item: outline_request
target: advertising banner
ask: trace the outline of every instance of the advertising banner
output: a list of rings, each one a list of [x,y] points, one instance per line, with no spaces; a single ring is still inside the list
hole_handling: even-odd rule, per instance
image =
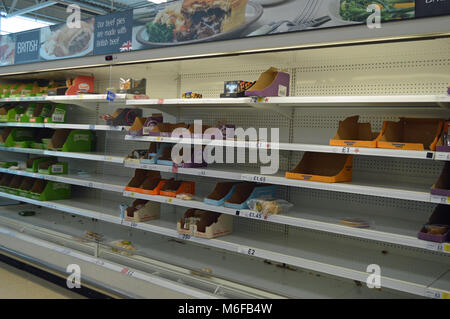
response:
[[[40,39],[40,28],[35,30],[19,33],[15,35],[16,39],[15,54],[15,64],[34,62],[39,61]]]
[[[365,23],[376,12],[368,6],[376,3],[380,10],[382,22],[395,20],[410,19],[415,17],[415,0],[387,0],[383,1],[363,0],[225,0],[221,1],[201,0],[180,0],[149,8],[136,9],[134,15],[135,24],[134,26],[133,49],[140,49],[197,43],[208,41],[222,40],[300,31],[322,28],[328,28]]]
[[[385,0],[381,1],[369,0],[178,0],[165,3],[151,5],[130,11],[119,12],[82,21],[77,27],[62,24],[0,38],[0,66],[13,64],[97,55],[102,55],[155,48],[160,48],[205,42],[262,36],[284,33],[298,32],[323,28],[332,28],[362,24],[372,21],[390,22],[416,18],[450,14],[450,0]]]

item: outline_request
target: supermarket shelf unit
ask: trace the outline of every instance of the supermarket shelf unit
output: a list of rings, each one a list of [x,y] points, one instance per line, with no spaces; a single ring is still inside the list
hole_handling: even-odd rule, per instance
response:
[[[133,286],[137,279],[149,283],[192,297],[217,297],[211,283],[225,279],[227,286],[244,282],[245,286],[227,293],[226,297],[247,296],[330,297],[367,296],[375,297],[414,296],[437,298],[450,298],[450,245],[418,240],[417,232],[426,221],[437,203],[448,203],[448,199],[430,196],[429,188],[450,156],[438,152],[339,147],[326,145],[335,132],[338,121],[350,115],[360,114],[362,120],[371,122],[375,131],[379,131],[383,120],[395,120],[402,116],[449,118],[450,97],[441,94],[448,82],[450,62],[448,58],[449,39],[376,44],[370,46],[340,47],[204,59],[199,63],[184,61],[81,69],[95,75],[99,92],[110,86],[110,78],[147,76],[151,99],[135,100],[130,96],[118,95],[113,103],[108,102],[105,95],[16,99],[6,99],[1,102],[48,101],[83,106],[95,115],[80,124],[43,124],[4,123],[0,126],[86,129],[99,131],[106,136],[92,153],[73,153],[1,147],[4,157],[36,154],[63,157],[81,167],[92,167],[90,174],[78,174],[74,171],[67,175],[51,176],[7,169],[0,172],[62,182],[83,187],[75,190],[71,200],[42,202],[2,192],[0,197],[40,207],[37,215],[29,219],[20,219],[13,208],[2,208],[0,219],[0,235],[7,248],[20,252],[22,248],[13,241],[21,236],[40,239],[44,248],[49,249],[50,238],[43,235],[43,228],[61,235],[90,229],[105,234],[109,238],[131,238],[140,252],[146,252],[151,258],[188,269],[210,269],[214,275],[203,279],[209,288],[191,289],[152,277],[148,270],[115,286],[140,295]],[[173,121],[190,123],[196,118],[211,126],[223,120],[241,127],[280,127],[280,143],[220,141],[158,137],[120,137],[123,127],[109,127],[98,123],[98,116],[116,107],[141,107],[146,115],[158,110]],[[200,169],[177,168],[154,164],[141,164],[125,161],[124,156],[134,149],[145,148],[143,142],[174,143],[227,146],[235,148],[281,150],[280,172],[275,176],[259,175],[257,165],[247,164],[214,166]],[[205,204],[202,199],[214,186],[217,178],[279,185],[278,196],[295,204],[288,214],[264,216],[245,209],[239,210]],[[305,151],[354,154],[354,182],[330,184],[286,179],[282,173],[293,168]],[[218,99],[224,80],[251,80],[274,63],[291,72],[291,97]],[[123,191],[133,172],[132,167],[153,170],[181,179],[187,174],[196,184],[196,197],[190,201]],[[213,239],[182,235],[176,231],[176,223],[187,207],[233,215],[233,234]],[[120,216],[119,205],[139,198],[161,203],[161,219],[144,223],[127,221]],[[114,268],[123,274],[124,267],[134,267],[136,260],[106,251],[99,254],[89,251],[91,265],[104,266],[121,257],[122,266]],[[370,274],[366,269],[371,263],[381,266],[381,291],[354,284],[353,280],[364,284]],[[364,218],[371,221],[371,227],[364,229],[351,228],[339,224],[340,219],[347,216]],[[72,258],[83,249],[68,239],[61,253]],[[202,92],[205,99],[172,99],[187,91]],[[286,265],[319,273],[313,278],[286,267]],[[83,223],[64,217],[64,212],[78,217]],[[271,262],[283,264],[271,274]],[[14,229],[34,229],[26,234],[19,234]],[[273,292],[269,296],[256,289]],[[387,58],[384,52],[396,52]],[[383,181],[380,175],[392,177]],[[287,277],[281,282],[278,275]]]
[[[446,253],[450,253],[450,245],[445,243],[444,244],[434,243],[420,240],[415,237],[368,229],[354,229],[343,226],[336,223],[338,219],[327,221],[322,221],[311,218],[312,214],[305,214],[305,212],[294,212],[288,216],[280,215],[267,215],[256,213],[248,209],[238,210],[206,204],[198,200],[192,201],[188,201],[162,196],[154,196],[124,191],[125,186],[128,181],[126,178],[119,176],[96,174],[98,175],[80,176],[75,174],[63,175],[48,175],[18,170],[0,168],[0,173],[5,173],[30,177],[59,182],[91,188],[103,189],[109,191],[122,193],[126,197],[143,199],[170,205],[213,211],[240,217],[293,226],[324,231],[367,239],[380,241]],[[0,196],[7,198],[36,204],[37,200],[32,200],[0,192]],[[41,205],[63,211],[74,213],[74,210],[67,210],[67,207],[48,202]],[[144,167],[165,172],[171,172],[171,168],[163,165],[151,165]],[[128,165],[128,167],[143,167],[140,165]],[[210,176],[205,174],[198,174],[202,176]],[[414,233],[412,228],[408,233]],[[182,168],[178,173],[183,174]],[[388,224],[393,222],[391,218]],[[397,231],[402,230],[401,226]],[[108,219],[104,221],[112,221]]]

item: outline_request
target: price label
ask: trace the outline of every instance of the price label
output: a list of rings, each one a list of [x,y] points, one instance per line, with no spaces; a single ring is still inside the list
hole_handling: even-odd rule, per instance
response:
[[[173,202],[173,198],[168,198],[167,203],[172,203]]]
[[[172,167],[172,173],[178,173],[178,167]]]
[[[184,240],[189,240],[191,239],[191,235],[187,234],[180,234],[179,233],[178,238]]]
[[[164,104],[164,99],[158,99],[157,104],[162,105],[160,104]]]
[[[268,143],[263,141],[259,141],[257,144],[257,148],[270,148],[268,147],[269,145]]]
[[[242,254],[244,254],[250,256],[255,256],[257,251],[256,250],[256,249],[249,247],[239,247],[238,252]]]
[[[135,228],[139,225],[135,222],[133,221],[131,223],[130,221],[130,226],[131,228]]]
[[[433,203],[444,204],[450,203],[450,197],[445,196],[431,195],[430,201]]]
[[[100,260],[95,260],[94,263],[100,266],[104,266],[104,262]]]
[[[350,154],[350,147],[344,147],[341,149],[341,153],[346,154]]]
[[[62,249],[60,252],[65,255],[70,255],[71,253],[71,251],[67,249]]]
[[[95,130],[95,125],[89,125],[89,130]]]
[[[161,139],[161,136],[157,136],[159,137],[156,137],[156,141],[161,141],[162,137]]]
[[[429,298],[437,299],[441,299],[442,298],[442,294],[441,292],[429,289],[428,288],[425,292],[425,296]]]
[[[266,177],[264,176],[255,175],[254,177],[253,175],[252,181],[259,183],[265,183],[266,181]]]
[[[136,193],[133,192],[129,193],[130,198],[131,197],[134,197],[136,195],[134,194]]]
[[[121,272],[123,274],[128,276],[132,276],[134,275],[134,271],[129,270],[128,268],[123,268]]]
[[[206,176],[206,171],[204,170],[200,170],[199,173],[200,176]]]
[[[436,155],[435,154],[437,160],[450,160],[450,151],[449,153],[443,152],[437,152]]]
[[[266,215],[262,214],[263,213],[253,212],[249,212],[248,215],[249,218],[258,219],[262,220],[263,219],[267,219]]]

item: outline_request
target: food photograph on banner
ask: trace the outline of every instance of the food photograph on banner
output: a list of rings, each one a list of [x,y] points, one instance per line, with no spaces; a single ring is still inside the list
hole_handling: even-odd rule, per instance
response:
[[[182,0],[134,10],[133,49],[143,49],[151,47],[161,47],[210,41],[232,39],[273,34],[364,23],[373,12],[367,10],[368,5],[373,4],[373,0],[233,0],[229,1],[191,0]],[[407,0],[386,0],[377,2],[381,10],[381,20],[386,21],[415,18],[415,1]]]
[[[4,35],[0,36],[0,66],[4,66],[14,64],[15,48],[16,43],[15,42],[15,36],[12,34],[7,34],[9,35]]]
[[[41,45],[40,48],[40,56],[41,60],[53,60],[86,56],[93,55],[94,43],[94,26],[95,18],[80,21],[80,27],[72,26],[65,23],[47,27],[41,29],[40,38]]]

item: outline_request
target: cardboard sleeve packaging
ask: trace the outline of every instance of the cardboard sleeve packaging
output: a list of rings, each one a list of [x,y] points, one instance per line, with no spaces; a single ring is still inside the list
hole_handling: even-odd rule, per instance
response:
[[[243,183],[238,183],[231,196],[223,203],[224,207],[236,209],[248,209],[247,201],[254,198],[273,198],[276,196],[276,192],[277,188],[273,185],[268,185],[245,182]]]
[[[418,238],[423,240],[441,243],[450,241],[450,230],[443,234],[431,234],[426,232],[426,225],[444,225],[450,226],[450,205],[440,204],[436,206],[436,207],[429,219],[427,224],[423,226],[418,234]]]
[[[445,196],[449,197],[450,195],[450,162],[446,162],[444,167],[436,183],[432,186],[431,190],[431,194],[434,195]]]
[[[6,192],[14,176],[15,175],[9,174],[2,174],[2,176],[0,180],[0,189],[2,192]]]
[[[339,126],[338,130],[336,134],[330,141],[330,145],[335,146],[362,147],[376,148],[377,144],[376,139],[379,134],[372,132],[371,125],[370,123],[358,123],[359,116],[357,114],[356,116],[348,117],[343,121],[339,121]]]
[[[447,140],[450,139],[449,132],[450,125],[450,121],[446,121],[443,126],[443,130],[441,135],[436,145],[436,151],[441,152],[450,152],[450,147],[449,145],[445,145],[445,138],[443,137],[447,136]]]
[[[168,123],[159,123],[153,127],[153,129],[148,132],[149,137],[150,136],[154,136],[171,137],[174,130],[179,129],[180,129],[179,132],[182,132],[181,129],[186,129],[184,133],[187,135],[190,133],[187,130],[188,125],[185,123],[178,123],[174,124]],[[184,134],[174,134],[177,135],[181,136]]]
[[[94,139],[93,135],[91,131],[62,129],[60,130],[56,130],[52,137],[51,141],[48,146],[48,149],[61,151],[66,152],[90,152],[93,148],[93,143]]]
[[[33,186],[36,180],[35,178],[27,177],[22,181],[22,182],[19,188],[19,193],[18,195],[22,197],[29,197],[30,195],[30,193],[29,193]]]
[[[112,126],[131,126],[135,123],[134,122],[137,117],[142,117],[142,109],[120,108],[119,107],[111,116],[111,117],[106,120],[106,124]]]
[[[292,171],[286,173],[286,178],[293,179],[330,183],[343,182],[350,182],[352,179],[353,159],[353,155],[327,153],[305,152],[301,161]]]
[[[58,162],[57,160],[53,160],[49,162],[40,163],[38,167],[38,173],[42,174],[53,175],[63,175],[68,173],[68,163],[66,162]]]
[[[400,118],[399,122],[384,121],[382,130],[377,138],[377,147],[381,148],[411,150],[416,150],[420,151],[427,150],[435,151],[437,143],[443,128],[444,120],[440,119],[424,118]]]
[[[218,183],[217,183],[214,189],[209,195],[204,198],[204,202],[211,205],[218,206],[222,206],[226,200],[228,200],[232,195],[236,189],[238,183],[232,182],[220,182]]]
[[[249,89],[245,91],[245,96],[275,97],[280,96],[289,96],[290,86],[290,77],[289,73],[283,72],[278,70],[277,68],[271,67],[266,71],[262,73],[254,85]]]
[[[144,189],[143,190],[142,185],[143,185],[145,181],[146,183],[147,188],[153,179],[159,182],[161,181],[161,177],[160,172],[148,170],[140,169],[136,169],[134,175],[130,181],[125,188],[126,191],[136,192],[139,193],[143,193]],[[159,193],[159,189],[157,190],[153,190],[147,189],[147,194],[152,195],[158,195]],[[149,193],[150,191],[154,191],[158,193],[157,194],[152,192],[153,193]]]
[[[5,189],[7,193],[15,195],[18,195],[19,193],[19,188],[23,181],[25,177],[24,176],[16,175],[15,175],[8,186],[9,187]]]
[[[232,232],[233,220],[233,216],[227,214],[223,214],[193,209],[189,209],[184,215],[182,219],[178,220],[177,225],[177,229],[178,233],[188,235],[209,239],[229,234]]]
[[[160,203],[138,199],[133,202],[132,206],[127,208],[126,211],[125,219],[129,221],[142,222],[148,221],[150,220],[159,219],[160,215]]]
[[[165,196],[172,197],[176,197],[176,195],[181,194],[189,194],[194,195],[195,193],[195,183],[193,182],[181,181],[170,180],[165,183],[165,185],[161,188],[160,193],[160,195]]]
[[[37,179],[34,184],[29,193],[29,197],[36,200],[45,201],[55,200],[70,199],[71,197],[71,185],[57,182],[41,180],[42,179]]]
[[[2,134],[0,138],[0,142],[3,146],[8,147],[28,148],[33,141],[36,131],[35,129],[25,128],[10,128],[8,127],[3,129]]]

